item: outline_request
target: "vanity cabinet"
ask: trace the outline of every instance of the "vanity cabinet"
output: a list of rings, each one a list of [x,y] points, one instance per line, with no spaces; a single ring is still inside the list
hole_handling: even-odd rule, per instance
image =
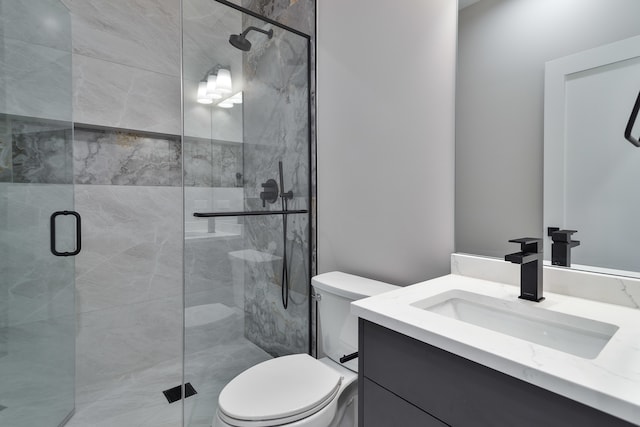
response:
[[[420,426],[444,426],[463,427],[467,426],[554,427],[578,426],[583,427],[629,427],[635,425],[575,401],[399,333],[360,318],[359,323],[359,427]]]

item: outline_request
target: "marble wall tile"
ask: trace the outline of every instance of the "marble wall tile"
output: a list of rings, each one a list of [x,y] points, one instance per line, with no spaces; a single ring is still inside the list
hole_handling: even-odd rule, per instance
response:
[[[75,185],[75,208],[83,216],[83,250],[76,258],[76,286],[78,293],[78,310],[82,312],[151,299],[181,294],[182,266],[181,248],[182,244],[182,196],[180,187],[107,186]]]
[[[42,183],[72,183],[73,179],[71,128],[71,122],[52,121],[33,118],[22,118],[5,116],[0,134],[0,138],[7,141],[7,146],[0,149],[7,158],[4,162],[5,166],[0,174],[5,182]]]
[[[183,154],[185,159],[184,168],[184,186],[190,186],[213,187],[213,160],[212,145],[210,140],[197,138],[189,138],[185,137],[183,140]]]
[[[101,0],[63,0],[62,2],[71,10],[73,23],[73,51],[77,54],[174,76],[180,77],[180,2],[176,0],[114,0],[105,2]]]
[[[32,0],[28,1],[2,0],[0,4],[1,13],[0,18],[0,26],[3,30],[4,37],[20,40],[27,43],[40,45],[64,51],[71,53],[71,18],[68,10],[59,1],[45,0]]]
[[[10,119],[5,116],[0,116],[0,182],[12,182],[12,147],[11,124]]]
[[[79,313],[78,318],[77,355],[76,359],[77,387],[81,388],[89,384],[116,378],[129,373],[149,367],[162,362],[180,357],[182,349],[182,296],[155,299],[135,304],[121,305],[108,309]]]
[[[308,84],[307,39],[283,30],[276,29],[272,40],[262,42],[245,55],[243,72],[245,77],[244,126],[244,162],[246,209],[261,209],[260,184],[270,178],[278,179],[278,161],[283,161],[285,191],[293,190],[294,200],[289,201],[289,209],[309,209],[309,157]],[[288,309],[284,311],[281,300],[281,272],[271,273],[266,265],[257,265],[245,273],[247,314],[245,321],[247,337],[274,356],[308,350],[309,305],[309,219],[307,215],[294,215],[287,219],[287,252],[290,269],[291,296]],[[284,250],[282,217],[276,216],[253,218],[245,222],[245,246],[282,256]],[[246,16],[243,24],[260,26],[260,21]],[[272,209],[281,208],[279,201]]]
[[[183,141],[183,153],[185,158],[184,169],[184,186],[213,187],[241,187],[243,166],[242,155],[242,145],[198,138],[189,138],[185,137]]]
[[[78,385],[83,386],[116,378],[132,371],[145,368],[180,355],[182,338],[182,192],[181,187],[93,185],[75,185],[76,210],[83,216],[83,250],[76,258],[76,286],[79,335],[76,355],[78,370]]]
[[[181,150],[179,138],[163,137],[149,137],[131,132],[99,130],[77,129],[74,135],[74,152],[75,182],[82,184],[141,185],[180,186],[182,182],[181,173]]]
[[[58,130],[56,131],[42,131],[36,132],[14,133],[12,138],[13,152],[12,168],[13,172],[13,182],[34,183],[50,183],[69,184],[73,182],[72,141],[72,130]]]
[[[3,280],[0,281],[0,294],[6,294],[0,302],[0,322],[6,322],[2,326],[32,322],[70,314],[68,310],[73,304],[73,296],[72,289],[74,273],[74,259],[70,257],[55,257],[50,252],[50,215],[55,211],[73,208],[73,189],[72,185],[38,184],[23,184],[1,183],[0,188],[0,199],[3,203],[0,212],[0,270]],[[73,248],[73,230],[60,220],[58,228],[58,250],[69,250]]]
[[[315,0],[238,0],[237,2],[244,7],[261,15],[267,17],[292,28],[309,35],[315,34]]]
[[[4,38],[4,53],[0,58],[0,67],[3,71],[3,83],[0,87],[0,99],[4,100],[3,109],[0,113],[12,114],[22,116],[71,121],[72,113],[72,104],[71,56],[70,52],[8,38]]]
[[[154,72],[80,55],[74,53],[73,58],[74,82],[74,122],[79,123],[139,130],[177,135],[181,134],[181,114],[180,110],[181,86],[179,77]]]

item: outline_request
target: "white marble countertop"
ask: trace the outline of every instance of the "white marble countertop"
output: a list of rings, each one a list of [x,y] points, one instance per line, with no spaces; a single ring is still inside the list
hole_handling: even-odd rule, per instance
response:
[[[631,422],[640,425],[640,310],[563,295],[545,292],[546,299],[539,303],[518,299],[519,287],[458,275],[445,276],[351,303],[351,312],[357,316],[551,391]],[[594,359],[587,359],[506,335],[431,312],[411,305],[421,300],[451,290],[461,290],[511,301],[516,303],[555,311],[615,325],[619,328],[608,343]]]

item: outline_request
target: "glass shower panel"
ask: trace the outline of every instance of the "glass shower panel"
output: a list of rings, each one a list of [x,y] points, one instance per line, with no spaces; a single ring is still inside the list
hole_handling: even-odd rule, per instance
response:
[[[185,426],[209,426],[216,411],[219,391],[236,375],[259,362],[287,354],[309,351],[310,331],[310,220],[309,38],[226,2],[216,1],[184,0],[183,5],[183,61],[184,117],[183,142],[185,198],[185,383],[191,383],[198,394],[185,399]],[[231,77],[231,91],[220,91],[226,74],[227,69]]]
[[[54,256],[51,250],[50,220],[55,211],[73,211],[74,201],[72,158],[71,73],[71,28],[68,10],[57,0],[0,0],[0,291],[0,425],[16,427],[55,427],[64,424],[74,409],[75,347],[74,258]],[[58,252],[72,252],[75,247],[75,223],[65,215],[56,221],[55,248]]]

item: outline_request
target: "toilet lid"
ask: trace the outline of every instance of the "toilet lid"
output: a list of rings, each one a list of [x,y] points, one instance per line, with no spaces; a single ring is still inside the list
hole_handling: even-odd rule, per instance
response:
[[[289,423],[308,416],[325,406],[338,392],[342,378],[339,373],[306,354],[296,354],[272,359],[254,366],[239,375],[226,385],[219,396],[219,409],[222,414],[235,420],[250,421],[263,421],[287,418]]]

